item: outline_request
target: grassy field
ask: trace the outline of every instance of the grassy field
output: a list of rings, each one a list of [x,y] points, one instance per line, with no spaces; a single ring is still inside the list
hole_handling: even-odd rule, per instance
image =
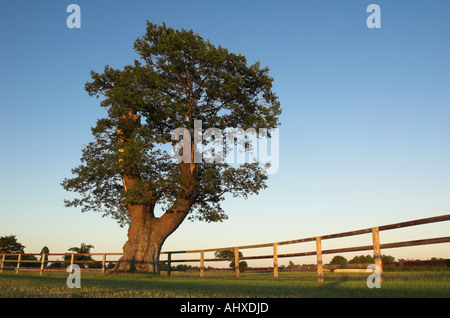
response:
[[[376,297],[391,298],[400,297],[404,298],[421,297],[450,298],[450,272],[385,272],[381,288],[368,289],[366,282],[369,274],[361,273],[325,273],[324,282],[318,283],[316,274],[311,272],[280,273],[279,280],[274,280],[271,273],[241,273],[240,279],[235,279],[232,273],[214,273],[206,272],[203,279],[199,278],[197,273],[174,272],[171,277],[140,273],[126,274],[111,274],[103,275],[97,272],[81,272],[81,288],[68,289],[66,282],[69,273],[61,272],[48,272],[41,276],[36,272],[21,272],[17,274],[13,271],[4,271],[0,276],[0,298],[30,298],[34,297],[69,298],[135,298],[139,297],[152,298],[308,298],[356,298]]]

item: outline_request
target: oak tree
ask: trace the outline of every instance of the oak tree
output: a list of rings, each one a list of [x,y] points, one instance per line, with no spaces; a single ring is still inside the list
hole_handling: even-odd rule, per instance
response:
[[[279,126],[280,104],[272,88],[273,78],[268,75],[268,68],[262,68],[259,61],[249,65],[244,55],[231,53],[221,46],[215,46],[191,30],[176,30],[163,24],[157,25],[147,22],[146,33],[134,41],[134,48],[140,58],[122,69],[117,69],[106,66],[103,73],[91,72],[92,80],[86,84],[85,89],[90,95],[102,98],[100,105],[106,109],[108,115],[98,120],[92,131],[94,139],[83,148],[80,165],[72,170],[73,177],[64,179],[62,185],[66,190],[78,193],[78,197],[65,201],[66,206],[81,207],[82,211],[95,211],[114,218],[123,226],[128,225],[128,239],[123,248],[123,254],[114,270],[123,271],[137,270],[159,272],[159,258],[162,245],[168,236],[186,219],[216,222],[228,218],[220,205],[227,193],[237,198],[255,194],[266,187],[267,172],[262,162],[248,162],[238,165],[225,162],[208,162],[195,158],[198,145],[194,144],[195,138],[174,137],[174,131],[180,127],[194,135],[194,121],[201,121],[202,129],[213,128],[224,130],[229,127],[274,129]],[[192,160],[174,161],[171,152],[172,146],[179,142],[190,143],[191,152],[179,152],[183,157]],[[201,146],[205,146],[214,139],[202,140]]]

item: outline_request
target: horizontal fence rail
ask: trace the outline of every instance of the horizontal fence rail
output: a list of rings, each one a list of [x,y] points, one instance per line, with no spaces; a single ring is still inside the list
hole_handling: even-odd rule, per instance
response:
[[[278,279],[278,259],[283,258],[307,256],[311,256],[316,255],[317,261],[317,266],[318,280],[323,282],[323,272],[322,255],[349,252],[373,250],[374,260],[379,269],[380,276],[382,272],[381,249],[386,249],[413,246],[446,243],[450,243],[450,236],[406,241],[388,243],[380,244],[379,233],[381,231],[391,230],[413,226],[446,221],[450,221],[450,214],[392,224],[352,231],[286,241],[260,244],[225,247],[192,250],[176,251],[164,251],[160,254],[167,254],[168,275],[171,276],[171,263],[180,263],[195,262],[200,263],[200,277],[204,276],[204,262],[229,261],[234,261],[238,265],[240,260],[273,259],[273,266],[274,278]],[[120,256],[124,253],[51,253],[47,254],[29,253],[22,254],[1,254],[1,263],[0,272],[3,271],[5,263],[15,263],[15,269],[18,274],[21,264],[32,263],[40,263],[40,274],[42,275],[44,271],[46,263],[83,264],[101,263],[102,267],[97,269],[105,273],[107,263],[116,263],[118,260],[111,260],[107,261],[107,256]],[[323,240],[353,236],[372,233],[372,245],[368,245],[322,250],[321,243]],[[278,254],[278,246],[295,244],[315,241],[316,245],[316,250],[305,252]],[[265,248],[263,247],[273,247],[273,253],[265,255],[245,256],[239,257],[239,251],[245,249]],[[230,250],[234,252],[234,258],[205,258],[205,252]],[[200,254],[200,258],[196,259],[172,259],[172,254],[188,254],[190,253],[196,253]],[[102,256],[102,261],[90,260],[76,260],[75,258],[80,256]],[[49,260],[49,256],[63,256],[67,259],[61,260]],[[28,260],[23,256],[40,256],[41,260]],[[234,268],[236,278],[239,278],[239,265]],[[8,259],[6,258],[17,257],[14,259]]]

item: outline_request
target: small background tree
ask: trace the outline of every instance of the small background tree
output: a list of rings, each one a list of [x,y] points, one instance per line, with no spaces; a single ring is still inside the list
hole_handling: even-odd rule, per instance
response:
[[[41,253],[40,261],[42,261],[43,254],[46,254],[46,258],[44,262],[44,266],[47,266],[48,264],[48,255],[50,252],[48,247],[46,246],[44,246],[41,250],[40,255]]]
[[[342,256],[338,255],[336,256],[334,256],[330,263],[332,265],[340,265],[347,264],[348,262],[346,258]]]
[[[18,242],[16,236],[17,235],[11,235],[7,236],[4,236],[0,237],[0,253],[11,254],[19,254],[24,253],[24,250],[25,246]]]
[[[0,253],[11,254],[24,254],[25,246],[21,244],[21,243],[17,241],[16,235],[10,235],[8,236],[4,236],[0,237]],[[26,263],[27,260],[35,261],[38,259],[33,255],[21,255],[21,264],[24,265],[26,264],[26,267],[37,267],[41,264],[33,263]],[[17,256],[6,256],[5,259],[8,260],[17,260]]]
[[[90,253],[90,250],[95,247],[94,246],[89,244],[81,243],[80,247],[72,247],[68,249],[68,250],[76,253],[74,256],[74,261],[93,261],[92,257],[90,255],[75,255],[79,254]],[[66,255],[65,254],[64,259],[66,262],[70,262],[71,258],[71,255]],[[90,267],[87,265],[91,265],[92,268],[92,264],[80,264],[80,267]]]
[[[214,254],[215,258],[225,258],[232,259],[231,264],[230,262],[229,267],[235,269],[235,262],[234,257],[235,259],[235,255],[234,251],[230,250],[223,250],[219,251],[216,251]],[[248,267],[248,265],[246,261],[240,261],[239,264],[239,268],[240,270],[244,269]],[[239,252],[239,257],[241,257],[243,256],[242,252]]]
[[[385,263],[395,262],[395,257],[394,257],[390,255],[382,255],[382,262]]]

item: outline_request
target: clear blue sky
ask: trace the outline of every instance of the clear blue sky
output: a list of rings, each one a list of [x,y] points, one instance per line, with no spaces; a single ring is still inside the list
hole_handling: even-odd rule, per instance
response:
[[[192,29],[215,44],[245,55],[251,63],[257,60],[269,67],[283,110],[280,131],[280,170],[269,178],[269,187],[258,196],[245,200],[230,198],[224,205],[230,220],[216,224],[186,221],[166,242],[162,250],[183,250],[271,242],[334,233],[450,213],[450,1],[435,1],[430,5],[423,1],[374,0],[324,1],[59,1],[0,1],[0,235],[15,234],[27,252],[39,252],[45,244],[54,252],[61,252],[85,242],[95,246],[94,252],[121,252],[126,239],[126,229],[121,229],[113,220],[63,206],[63,199],[69,196],[59,184],[79,162],[82,147],[91,140],[90,128],[103,113],[97,99],[89,97],[84,88],[91,70],[102,71],[106,64],[119,68],[131,63],[136,56],[132,48],[134,40],[145,33],[146,20],[179,28]],[[382,243],[448,235],[450,227],[448,223],[380,233]],[[389,250],[382,252],[400,258],[450,257],[450,244]],[[72,2],[81,7],[81,29],[70,29],[66,27],[67,7]],[[368,29],[366,8],[373,2],[381,7],[381,29]],[[324,242],[323,248],[365,244],[371,240],[368,235],[348,241]],[[310,262],[304,259],[294,259],[295,263]],[[304,251],[314,248],[298,246]]]

